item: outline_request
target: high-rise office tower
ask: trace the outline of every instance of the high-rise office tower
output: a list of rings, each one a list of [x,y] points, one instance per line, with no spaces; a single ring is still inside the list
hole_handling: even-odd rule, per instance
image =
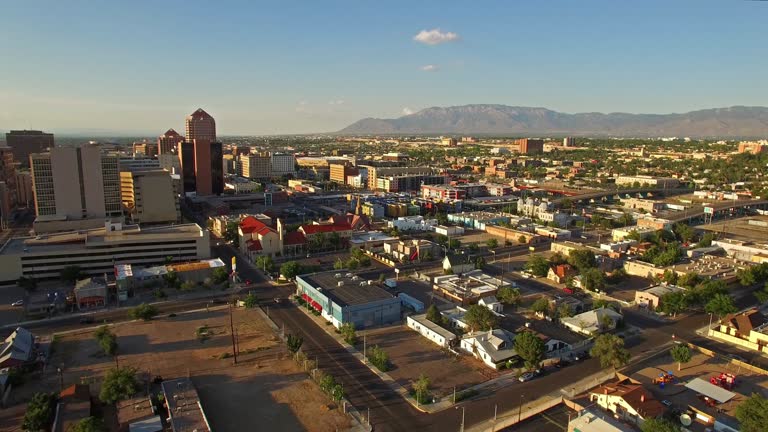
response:
[[[103,152],[100,145],[87,144],[79,147],[53,147],[50,152],[31,154],[30,156],[35,208],[38,219],[61,222],[88,219],[98,219],[102,225],[105,217],[122,216],[122,207],[120,191],[119,159],[118,154]]]
[[[0,222],[7,221],[10,217],[10,213],[19,204],[18,197],[16,180],[16,166],[13,152],[11,148],[6,146],[0,146]]]
[[[159,155],[168,154],[176,154],[179,144],[184,141],[184,137],[179,134],[173,129],[168,129],[162,136],[158,137],[157,145],[158,144]]]
[[[224,189],[223,172],[223,152],[222,143],[218,142],[212,142],[202,139],[194,139],[195,192],[199,195],[217,195],[223,193]]]
[[[216,142],[216,127],[214,118],[202,109],[199,108],[192,114],[186,117],[186,140],[190,142],[194,142],[194,140],[207,140],[210,142]]]
[[[121,196],[123,204],[132,222],[145,224],[150,223],[174,223],[180,221],[180,214],[178,194],[174,187],[173,180],[170,173],[163,169],[151,169],[138,168],[129,170],[122,169],[120,173],[121,183]]]
[[[29,154],[43,152],[50,148],[54,147],[54,138],[53,134],[34,130],[13,130],[6,134],[6,142],[13,152],[15,160],[25,167],[29,167]]]
[[[180,164],[183,186],[183,192],[186,193],[194,192],[196,190],[195,167],[195,154],[194,143],[185,141],[179,144],[177,149]]]

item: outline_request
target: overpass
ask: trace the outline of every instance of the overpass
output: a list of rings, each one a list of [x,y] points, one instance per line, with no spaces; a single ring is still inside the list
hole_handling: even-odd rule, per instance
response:
[[[713,218],[718,219],[731,214],[731,210],[738,210],[759,209],[768,210],[768,200],[740,200],[734,201],[730,200],[728,201],[713,203],[707,206],[713,208]],[[703,218],[704,214],[704,206],[696,206],[676,213],[670,217],[664,218],[674,222],[690,221]]]
[[[637,194],[654,193],[658,193],[666,196],[690,193],[694,190],[688,188],[633,188],[629,189],[624,189],[602,190],[579,195],[574,195],[556,199],[551,201],[555,204],[558,205],[567,199],[575,203],[596,199],[600,199],[617,195],[621,196],[628,195],[632,196]]]

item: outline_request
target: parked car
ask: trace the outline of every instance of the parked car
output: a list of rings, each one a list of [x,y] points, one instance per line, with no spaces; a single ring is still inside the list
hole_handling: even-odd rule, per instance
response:
[[[13,307],[20,307],[24,305],[24,300],[17,300],[10,305]]]
[[[525,382],[529,381],[533,379],[537,376],[535,372],[528,372],[523,374],[519,377],[519,381],[521,382]]]

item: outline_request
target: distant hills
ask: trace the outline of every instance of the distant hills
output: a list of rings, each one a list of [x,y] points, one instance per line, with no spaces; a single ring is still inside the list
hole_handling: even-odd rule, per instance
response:
[[[739,106],[701,110],[678,114],[582,113],[572,114],[556,112],[545,108],[523,107],[489,104],[477,104],[449,107],[431,107],[412,114],[393,119],[368,118],[360,120],[336,133],[346,135],[376,134],[380,135],[415,134],[515,135],[521,136],[546,135],[649,137],[768,137],[768,108]]]

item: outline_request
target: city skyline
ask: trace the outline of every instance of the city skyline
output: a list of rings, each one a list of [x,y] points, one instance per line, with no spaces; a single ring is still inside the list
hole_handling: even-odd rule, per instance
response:
[[[671,113],[737,105],[764,105],[768,95],[759,74],[766,62],[759,55],[762,2],[655,1],[629,5],[603,1],[509,5],[499,3],[480,8],[431,2],[395,3],[383,11],[364,4],[306,4],[277,8],[263,4],[193,5],[175,1],[124,9],[117,5],[67,4],[7,5],[5,25],[0,31],[0,55],[9,60],[0,75],[0,130],[39,129],[61,134],[96,129],[110,133],[158,136],[169,128],[184,130],[177,114],[203,107],[221,120],[220,135],[334,132],[364,117],[393,118],[428,107],[491,103],[543,107],[564,112],[593,112]],[[182,20],[187,28],[211,30],[181,31],[167,21]],[[737,22],[741,24],[721,32],[721,22]],[[199,64],[187,60],[198,55]],[[29,22],[38,23],[30,33]]]

